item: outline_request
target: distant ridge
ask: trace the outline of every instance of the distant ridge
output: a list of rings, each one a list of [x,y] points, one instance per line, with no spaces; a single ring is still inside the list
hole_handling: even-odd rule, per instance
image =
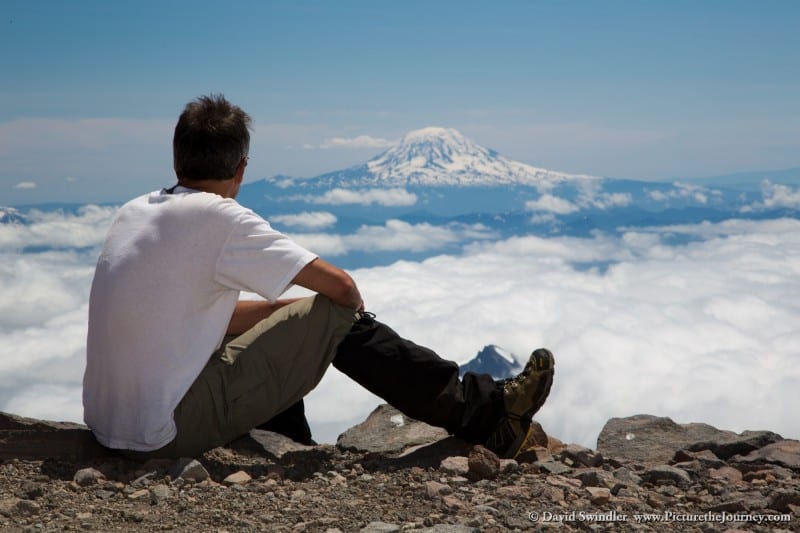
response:
[[[709,186],[725,187],[749,191],[760,190],[765,181],[775,184],[794,186],[800,185],[800,167],[776,170],[748,171],[716,176],[705,177],[683,178],[684,182]]]

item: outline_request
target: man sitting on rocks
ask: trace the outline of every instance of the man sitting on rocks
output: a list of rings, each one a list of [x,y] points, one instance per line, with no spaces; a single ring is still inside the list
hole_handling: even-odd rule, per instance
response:
[[[359,290],[350,276],[271,228],[267,221],[235,201],[248,161],[250,116],[223,97],[211,95],[188,103],[178,120],[173,137],[174,168],[179,182],[175,186],[140,196],[120,208],[110,228],[97,263],[90,296],[87,360],[83,390],[84,419],[100,443],[133,458],[197,456],[259,427],[279,431],[307,444],[311,439],[301,399],[317,385],[330,364],[411,417],[442,428],[470,442],[484,444],[502,457],[514,457],[525,445],[533,414],[542,406],[550,390],[554,369],[553,355],[545,348],[534,351],[524,370],[515,378],[496,383],[489,375],[468,373],[460,381],[458,366],[405,339],[367,313]],[[293,300],[278,299],[292,283],[312,290],[316,296]],[[256,292],[267,301],[238,301],[241,290]]]

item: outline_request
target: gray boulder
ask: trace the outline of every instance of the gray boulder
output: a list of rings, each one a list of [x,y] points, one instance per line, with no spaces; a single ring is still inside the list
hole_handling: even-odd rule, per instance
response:
[[[776,464],[796,471],[800,471],[800,441],[794,440],[783,440],[767,445],[751,452],[743,456],[736,456],[732,458],[733,462],[758,465]]]
[[[249,434],[234,441],[228,444],[227,447],[240,452],[245,452],[249,451],[264,455],[276,461],[288,461],[299,456],[306,454],[319,454],[324,453],[324,447],[320,446],[310,446],[301,444],[281,434],[264,430],[252,429]]]
[[[693,451],[711,450],[719,459],[726,461],[736,455],[744,455],[768,445],[782,440],[781,436],[775,433],[768,431],[745,431],[740,434],[722,436],[716,440],[695,443],[688,447],[688,450]]]
[[[398,454],[404,450],[412,447],[439,441],[448,437],[448,432],[441,428],[434,427],[406,416],[390,405],[384,404],[379,406],[369,415],[365,421],[345,431],[337,440],[337,445],[340,449],[347,450],[377,452],[389,455]]]
[[[737,453],[748,452],[781,439],[780,435],[764,431],[748,431],[738,434],[731,431],[720,430],[707,424],[701,423],[678,424],[669,418],[649,415],[636,415],[631,417],[610,419],[603,428],[598,438],[597,450],[607,457],[621,458],[648,464],[664,464],[669,462],[679,450],[690,450],[696,452],[704,450],[710,450],[721,459],[726,460]]]

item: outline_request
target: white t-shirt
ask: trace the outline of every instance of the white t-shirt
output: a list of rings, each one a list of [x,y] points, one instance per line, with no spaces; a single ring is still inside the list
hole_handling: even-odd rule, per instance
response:
[[[83,386],[84,419],[100,442],[107,447],[150,452],[167,444],[177,435],[172,412],[222,341],[241,290],[251,291],[274,301],[289,287],[297,272],[317,257],[274,229],[263,218],[232,200],[213,194],[178,188],[173,195],[161,190],[137,198],[121,207],[112,223],[98,261],[90,295],[87,363]]]

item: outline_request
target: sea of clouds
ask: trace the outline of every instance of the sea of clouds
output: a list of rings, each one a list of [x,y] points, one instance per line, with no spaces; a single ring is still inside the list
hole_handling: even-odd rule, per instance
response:
[[[800,220],[786,219],[761,221],[729,220],[722,223],[627,229],[582,238],[521,236],[503,240],[476,238],[469,230],[454,233],[463,245],[461,253],[352,271],[370,310],[404,336],[459,362],[467,362],[486,344],[496,344],[523,358],[537,346],[546,346],[556,354],[556,378],[549,401],[536,417],[549,433],[564,440],[592,446],[607,418],[645,413],[671,417],[678,422],[705,422],[729,430],[770,429],[790,438],[800,438],[800,422],[795,413],[800,397]],[[75,214],[33,213],[31,225],[0,224],[0,406],[0,410],[41,418],[82,421],[81,384],[84,366],[88,292],[99,245],[115,211],[109,207],[87,206]],[[360,421],[381,401],[333,369],[307,400],[306,410],[318,440],[332,442],[342,430]],[[410,250],[418,250],[420,229],[435,235],[453,228],[423,228],[397,221],[384,226],[396,248],[405,238]],[[345,242],[348,248],[357,248],[358,232],[351,235],[314,234],[307,245],[324,256]],[[361,238],[383,235],[378,227],[361,231]],[[328,222],[324,215],[315,214],[321,228]]]

